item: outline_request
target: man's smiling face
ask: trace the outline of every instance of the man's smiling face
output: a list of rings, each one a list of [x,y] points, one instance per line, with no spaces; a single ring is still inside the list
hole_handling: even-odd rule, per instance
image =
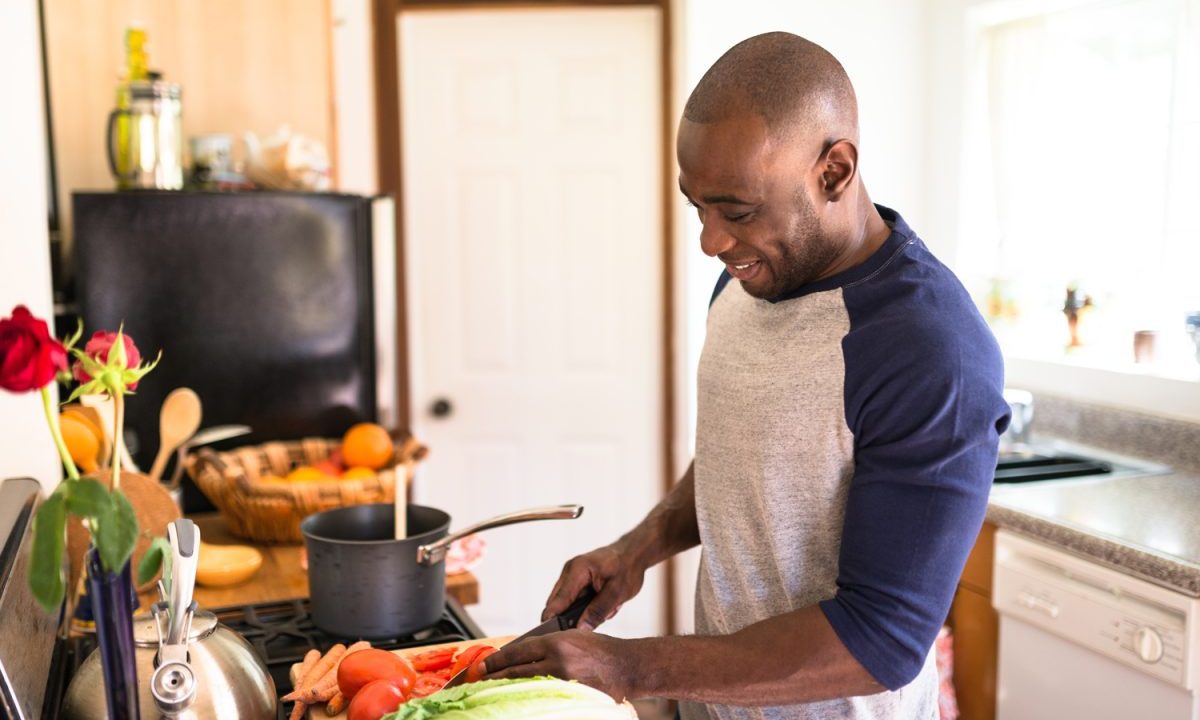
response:
[[[820,151],[802,138],[783,140],[772,135],[763,119],[755,113],[746,113],[708,124],[682,119],[677,142],[680,189],[697,211],[702,224],[701,247],[706,254],[720,259],[749,295],[765,299],[774,298],[816,280],[835,260],[838,250],[824,235],[809,191],[809,177]]]

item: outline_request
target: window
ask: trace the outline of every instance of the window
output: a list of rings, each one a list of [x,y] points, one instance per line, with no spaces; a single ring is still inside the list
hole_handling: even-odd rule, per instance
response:
[[[1200,364],[1186,326],[1187,313],[1200,312],[1200,24],[1200,0],[1094,0],[980,22],[975,66],[969,78],[963,193],[963,248],[960,268],[990,321],[1007,355],[1200,380]],[[1154,361],[1134,366],[1134,333],[1153,330]],[[1081,305],[1077,330],[1081,345],[1071,348],[1066,307],[1068,288],[1076,288],[1075,302]]]

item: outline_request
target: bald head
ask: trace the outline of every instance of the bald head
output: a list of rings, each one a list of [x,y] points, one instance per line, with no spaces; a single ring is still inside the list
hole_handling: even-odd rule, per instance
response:
[[[707,124],[720,122],[748,111],[760,116],[774,136],[803,137],[825,144],[843,138],[858,143],[857,104],[853,87],[842,65],[828,52],[816,44],[790,33],[772,32],[749,38],[735,45],[717,60],[701,79],[689,98],[684,110],[684,118],[688,121]]]

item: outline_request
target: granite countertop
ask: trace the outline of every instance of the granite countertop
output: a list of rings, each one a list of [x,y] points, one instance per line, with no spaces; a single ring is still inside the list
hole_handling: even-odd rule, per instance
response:
[[[1116,465],[1141,465],[1136,469],[1098,478],[1057,480],[993,487],[987,518],[995,524],[1195,598],[1200,596],[1200,423],[1152,415],[1043,393],[1036,395],[1035,437],[1061,449],[1112,461]]]
[[[1200,473],[1170,471],[1159,474],[1055,480],[1015,485],[996,485],[990,498],[987,519],[998,526],[1072,552],[1193,597],[1200,597]]]

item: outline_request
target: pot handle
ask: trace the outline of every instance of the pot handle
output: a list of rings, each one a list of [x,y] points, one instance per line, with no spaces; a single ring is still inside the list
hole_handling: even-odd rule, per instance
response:
[[[455,541],[466,536],[488,529],[512,524],[538,520],[563,519],[576,519],[583,513],[583,506],[576,504],[565,505],[533,508],[506,514],[488,519],[444,537],[435,542],[417,547],[417,562],[422,565],[431,566],[443,560],[450,545]]]

